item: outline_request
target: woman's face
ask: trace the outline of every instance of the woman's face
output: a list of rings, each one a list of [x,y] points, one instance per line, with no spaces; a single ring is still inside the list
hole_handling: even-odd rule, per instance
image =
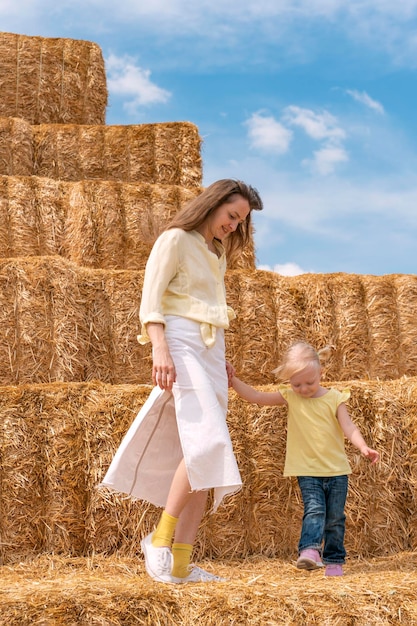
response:
[[[220,205],[208,218],[205,225],[207,238],[212,239],[216,238],[221,241],[227,237],[230,233],[235,231],[239,225],[245,221],[250,211],[249,202],[241,196],[237,194],[231,198],[232,201]]]

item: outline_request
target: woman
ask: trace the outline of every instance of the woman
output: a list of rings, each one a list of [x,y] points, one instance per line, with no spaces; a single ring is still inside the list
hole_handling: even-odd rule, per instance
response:
[[[164,507],[157,529],[141,541],[147,573],[155,580],[170,583],[207,582],[222,579],[190,564],[193,547],[207,501],[208,491],[214,489],[214,512],[225,495],[238,491],[242,485],[226,422],[228,390],[228,378],[234,370],[225,360],[224,331],[235,316],[233,310],[227,307],[224,282],[226,255],[235,254],[248,243],[251,231],[251,211],[262,209],[262,202],[256,189],[240,181],[225,179],[213,183],[181,210],[155,242],[146,266],[140,311],[141,334],[138,338],[140,344],[152,343],[152,377],[155,387],[122,442],[103,481],[104,485]]]

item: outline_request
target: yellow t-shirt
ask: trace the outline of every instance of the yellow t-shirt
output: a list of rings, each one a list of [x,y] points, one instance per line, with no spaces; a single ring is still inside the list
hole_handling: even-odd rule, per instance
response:
[[[146,344],[150,341],[146,328],[147,323],[152,322],[165,324],[165,315],[177,315],[202,323],[202,335],[208,346],[212,338],[210,327],[228,328],[230,320],[235,318],[234,310],[227,306],[224,279],[226,268],[226,258],[224,249],[221,243],[215,240],[214,243],[218,250],[219,256],[209,250],[204,237],[197,231],[186,231],[175,227],[163,232],[156,241],[147,261],[140,308],[141,334],[138,338],[139,343]]]
[[[294,392],[289,385],[280,385],[279,390],[288,403],[287,443],[284,476],[303,476],[328,477],[348,474],[352,471],[345,451],[344,440],[344,435],[336,416],[337,407],[350,398],[350,392],[346,390],[342,392],[335,389],[329,389],[327,393],[317,398],[304,398]]]

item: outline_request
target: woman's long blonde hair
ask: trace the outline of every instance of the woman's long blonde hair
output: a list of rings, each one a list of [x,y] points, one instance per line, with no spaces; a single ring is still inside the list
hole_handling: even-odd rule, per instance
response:
[[[186,231],[197,230],[205,221],[220,205],[234,201],[237,194],[248,201],[250,209],[245,221],[238,225],[235,231],[230,233],[223,243],[228,256],[237,250],[243,248],[249,241],[251,233],[251,210],[262,210],[263,204],[258,191],[253,187],[239,180],[231,179],[221,179],[211,184],[200,194],[189,202],[178,212],[165,229],[180,228]]]
[[[320,371],[322,364],[329,360],[332,350],[332,346],[327,346],[317,351],[312,345],[304,341],[299,341],[292,344],[285,353],[281,364],[273,372],[283,381],[287,381],[297,373],[303,370],[310,365],[315,365]]]

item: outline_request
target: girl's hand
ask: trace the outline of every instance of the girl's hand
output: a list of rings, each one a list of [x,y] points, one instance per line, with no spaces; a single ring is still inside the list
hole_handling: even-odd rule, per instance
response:
[[[234,366],[227,361],[225,363],[228,380],[228,386],[231,387],[232,385],[232,380],[236,373]]]
[[[372,464],[374,464],[379,460],[380,456],[380,455],[376,450],[366,447],[361,451],[361,452],[364,457],[369,459],[370,460]]]

